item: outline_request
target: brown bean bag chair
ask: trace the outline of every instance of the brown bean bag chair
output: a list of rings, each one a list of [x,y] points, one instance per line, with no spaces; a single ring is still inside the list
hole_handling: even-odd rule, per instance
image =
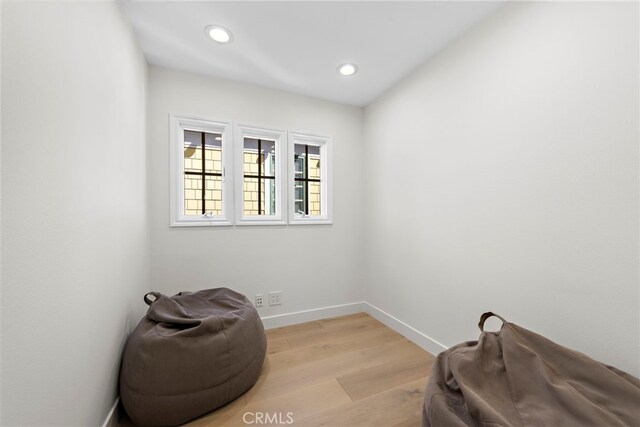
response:
[[[479,325],[482,333],[478,341],[462,343],[439,354],[431,371],[426,390],[423,412],[423,426],[491,426],[640,426],[640,380],[628,374],[598,362],[583,354],[559,345],[539,335],[504,320],[501,330],[496,333],[483,331],[484,321],[494,313],[483,313]]]
[[[145,301],[151,307],[130,336],[124,351],[120,376],[120,397],[126,412],[135,424],[143,426],[172,426],[181,424],[226,404],[242,394],[254,385],[260,374],[266,353],[266,339],[263,326],[256,310],[246,297],[227,288],[221,288],[192,292],[181,292],[171,298],[153,291],[145,296]]]

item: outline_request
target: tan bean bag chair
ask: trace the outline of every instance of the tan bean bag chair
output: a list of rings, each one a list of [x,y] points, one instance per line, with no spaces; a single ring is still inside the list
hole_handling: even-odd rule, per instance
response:
[[[484,313],[481,318],[479,326],[482,333],[479,340],[459,344],[439,354],[431,371],[426,390],[422,426],[445,427],[484,426],[488,427],[509,426],[571,427],[602,426],[640,426],[640,380],[628,374],[594,360],[585,355],[562,346],[517,325],[504,321],[501,330],[496,333],[483,331],[484,321],[494,313]]]
[[[172,426],[181,424],[226,404],[242,394],[254,385],[260,374],[266,353],[266,339],[261,321],[256,310],[246,297],[227,288],[220,288],[193,292],[181,292],[171,298],[153,291],[145,296],[145,302],[150,305],[147,313],[130,336],[124,352],[120,376],[120,396],[126,412],[135,424],[143,426]]]

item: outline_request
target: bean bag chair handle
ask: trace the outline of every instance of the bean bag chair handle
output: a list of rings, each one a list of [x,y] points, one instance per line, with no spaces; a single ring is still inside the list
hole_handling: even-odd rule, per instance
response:
[[[180,304],[172,297],[168,297],[158,292],[148,292],[144,297],[144,302],[150,307],[147,312],[147,317],[151,320],[157,323],[162,323],[185,327],[191,327],[198,326],[202,323],[202,319],[194,318],[193,314]],[[219,325],[221,321],[213,319],[215,325]],[[149,298],[151,295],[154,299]]]
[[[484,325],[485,321],[491,317],[496,317],[500,319],[503,323],[504,324],[509,323],[502,317],[492,312],[486,312],[481,315],[481,317],[478,326],[481,332],[484,332]]]
[[[144,302],[149,306],[159,298],[160,294],[161,293],[155,292],[150,292],[144,295]],[[149,297],[150,295],[154,297],[154,298],[152,301]]]

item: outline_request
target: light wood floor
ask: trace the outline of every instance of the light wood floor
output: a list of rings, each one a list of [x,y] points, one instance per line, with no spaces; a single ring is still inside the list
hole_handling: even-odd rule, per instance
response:
[[[420,426],[421,408],[427,378],[435,357],[414,344],[365,313],[352,315],[267,330],[268,352],[263,371],[256,385],[245,394],[229,404],[185,425],[191,427],[244,426],[243,416],[246,412],[281,413],[284,424],[290,411],[294,426],[367,427]],[[121,419],[120,426],[131,426],[130,421]],[[252,414],[246,420],[254,421]],[[266,425],[255,422],[251,425]]]

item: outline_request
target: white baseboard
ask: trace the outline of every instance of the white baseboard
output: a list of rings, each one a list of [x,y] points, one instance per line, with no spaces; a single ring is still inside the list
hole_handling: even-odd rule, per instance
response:
[[[353,314],[365,311],[364,306],[365,302],[356,302],[352,303],[326,307],[276,315],[263,317],[261,318],[265,329],[269,329],[317,320]]]
[[[365,302],[363,304],[366,312],[390,328],[399,333],[425,350],[435,355],[447,349],[446,346],[433,339],[409,325],[375,306],[369,303]]]
[[[447,349],[447,346],[435,340],[411,326],[368,302],[358,302],[314,309],[271,316],[262,317],[262,319],[265,329],[269,329],[297,324],[311,321],[347,315],[362,312],[366,312],[390,328],[394,330],[427,351],[435,355]]]
[[[118,406],[120,398],[118,396],[115,401],[108,414],[103,424],[102,423],[102,427],[118,427]]]

